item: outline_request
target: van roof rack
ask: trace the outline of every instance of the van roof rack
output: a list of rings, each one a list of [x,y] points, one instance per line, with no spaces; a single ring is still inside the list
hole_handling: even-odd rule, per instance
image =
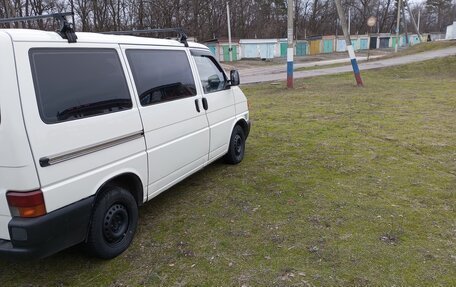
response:
[[[67,39],[69,43],[77,43],[77,37],[75,33],[73,23],[69,23],[66,18],[66,16],[71,16],[75,14],[72,12],[66,12],[64,13],[59,13],[43,15],[33,16],[22,17],[10,18],[0,19],[0,24],[4,24],[11,23],[27,21],[32,20],[36,20],[53,18],[60,22],[61,26],[60,31],[57,32],[63,39]]]
[[[188,38],[186,34],[183,30],[182,28],[164,28],[160,29],[147,29],[139,30],[123,31],[119,31],[103,32],[102,34],[124,35],[144,34],[149,33],[162,33],[177,32],[178,36],[179,42],[185,45],[185,47],[189,47],[187,40]]]

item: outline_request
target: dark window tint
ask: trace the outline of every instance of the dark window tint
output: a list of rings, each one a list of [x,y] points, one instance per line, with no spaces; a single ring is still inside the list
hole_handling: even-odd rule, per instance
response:
[[[210,93],[220,91],[225,89],[226,81],[225,76],[221,69],[218,65],[213,57],[205,55],[194,55],[194,57],[200,77],[204,91],[204,93]]]
[[[127,55],[134,78],[139,96],[141,105],[145,106],[192,96],[196,96],[196,89],[190,65],[186,53],[182,51],[146,50],[128,50]]]
[[[45,123],[55,123],[115,112],[131,108],[132,104],[125,78],[117,52],[110,49],[32,49],[30,53],[31,65],[40,114],[42,119]]]

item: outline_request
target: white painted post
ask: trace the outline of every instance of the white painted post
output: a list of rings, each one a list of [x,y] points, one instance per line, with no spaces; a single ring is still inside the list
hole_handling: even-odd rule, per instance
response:
[[[361,87],[363,86],[363,82],[360,73],[356,57],[351,41],[350,34],[348,30],[347,23],[347,19],[344,13],[341,2],[340,0],[335,0],[335,2],[338,14],[344,35],[345,40],[348,53],[350,58],[354,73],[357,84],[357,86]]]

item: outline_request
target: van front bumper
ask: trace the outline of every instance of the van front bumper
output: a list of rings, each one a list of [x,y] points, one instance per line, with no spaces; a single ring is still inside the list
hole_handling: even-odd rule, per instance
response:
[[[13,217],[8,225],[9,232],[11,240],[0,240],[0,257],[10,259],[36,259],[45,257],[84,241],[86,237],[89,224],[94,197],[90,197],[37,218],[25,218]]]

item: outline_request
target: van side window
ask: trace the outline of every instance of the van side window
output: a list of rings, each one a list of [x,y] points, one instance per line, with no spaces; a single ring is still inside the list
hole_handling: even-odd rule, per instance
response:
[[[132,108],[132,102],[123,70],[117,51],[113,49],[81,49],[36,48],[29,51],[32,73],[40,116],[45,123],[51,124],[121,111]]]
[[[133,75],[141,105],[145,106],[191,97],[196,95],[196,88],[191,68],[185,51],[159,50],[127,50],[126,53]]]
[[[216,64],[216,60],[210,56],[204,55],[193,55],[195,60],[202,84],[204,93],[211,93],[219,91],[224,90],[226,85],[226,79],[224,74],[220,67]]]

